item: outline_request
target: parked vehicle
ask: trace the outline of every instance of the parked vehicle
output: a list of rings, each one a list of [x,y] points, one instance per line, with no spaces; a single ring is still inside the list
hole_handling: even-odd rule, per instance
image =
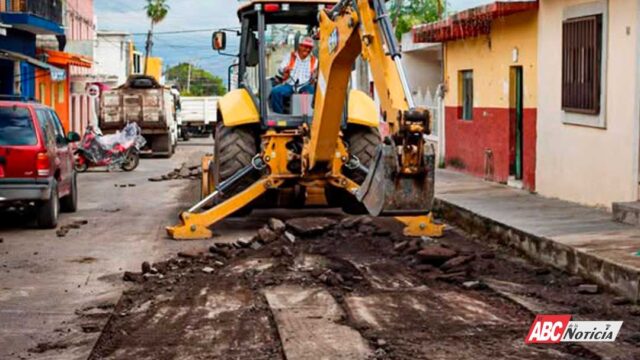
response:
[[[177,115],[176,100],[172,93],[171,89],[160,84],[152,76],[138,75],[131,75],[125,84],[114,89],[102,91],[98,119],[100,129],[106,134],[111,134],[124,127],[127,123],[136,122],[142,130],[142,134],[147,141],[147,147],[141,150],[144,152],[148,151],[152,154],[170,157],[174,153],[177,142]]]
[[[179,133],[181,138],[186,141],[192,136],[209,136],[213,131],[215,125],[217,112],[217,102],[220,97],[180,97],[180,114],[181,120],[179,126]]]
[[[141,130],[137,123],[128,123],[121,132],[109,135],[102,135],[100,131],[89,126],[83,136],[79,147],[75,152],[75,162],[74,167],[77,172],[84,172],[90,167],[106,166],[110,169],[119,168],[125,171],[132,171],[139,165],[140,150],[146,143],[145,139],[141,135]]]
[[[38,226],[44,228],[56,228],[60,211],[75,212],[77,208],[78,195],[76,173],[73,166],[74,162],[73,151],[70,144],[81,139],[76,132],[65,133],[60,121],[54,110],[35,102],[0,101],[0,208],[35,208],[35,215]]]

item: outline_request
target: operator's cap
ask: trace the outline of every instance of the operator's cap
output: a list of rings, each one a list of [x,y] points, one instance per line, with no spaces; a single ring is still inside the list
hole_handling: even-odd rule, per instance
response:
[[[300,46],[305,46],[307,47],[312,48],[314,47],[314,43],[312,38],[310,37],[306,37],[300,42]]]

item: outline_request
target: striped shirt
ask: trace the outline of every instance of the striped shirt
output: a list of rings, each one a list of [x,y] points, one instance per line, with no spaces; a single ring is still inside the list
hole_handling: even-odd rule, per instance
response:
[[[292,85],[296,84],[301,85],[306,83],[310,81],[312,75],[311,66],[311,62],[312,54],[308,55],[304,60],[300,59],[297,50],[295,53],[296,60],[288,78],[285,83]],[[285,69],[288,67],[291,60],[291,55],[287,54],[283,59],[280,64],[277,71],[281,74],[283,74]],[[315,61],[314,72],[317,70],[318,63],[319,62]]]

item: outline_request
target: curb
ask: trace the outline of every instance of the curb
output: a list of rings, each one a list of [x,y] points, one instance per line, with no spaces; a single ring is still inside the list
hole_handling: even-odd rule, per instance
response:
[[[469,233],[480,236],[498,244],[515,248],[527,256],[540,262],[571,274],[579,275],[594,282],[623,296],[636,304],[640,298],[640,270],[616,263],[611,261],[557,242],[549,238],[532,234],[475,213],[470,210],[438,197],[434,201],[434,208],[441,218]]]

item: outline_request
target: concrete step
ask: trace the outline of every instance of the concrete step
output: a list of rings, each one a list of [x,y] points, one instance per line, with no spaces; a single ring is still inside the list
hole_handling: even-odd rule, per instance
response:
[[[612,205],[613,217],[614,221],[631,225],[640,226],[640,201],[633,202],[614,202]]]

